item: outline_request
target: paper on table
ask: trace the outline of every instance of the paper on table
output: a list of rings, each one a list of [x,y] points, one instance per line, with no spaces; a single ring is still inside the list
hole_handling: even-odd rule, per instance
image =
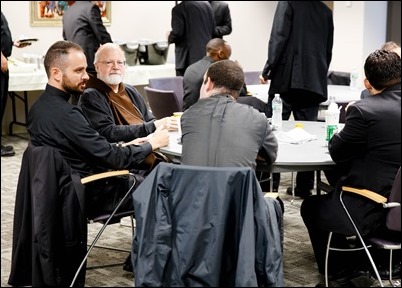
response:
[[[298,127],[299,128],[294,128],[291,130],[287,132],[282,131],[278,131],[274,134],[279,142],[289,143],[294,144],[300,144],[317,139],[317,136],[311,134],[307,132],[303,129]]]

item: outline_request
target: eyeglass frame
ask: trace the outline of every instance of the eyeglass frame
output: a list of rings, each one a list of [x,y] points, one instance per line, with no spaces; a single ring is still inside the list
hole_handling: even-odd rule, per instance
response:
[[[114,66],[121,67],[119,68],[127,66],[126,65],[126,61],[114,61],[110,60],[108,61],[97,61],[96,63],[104,64],[105,65],[110,68],[112,68]]]

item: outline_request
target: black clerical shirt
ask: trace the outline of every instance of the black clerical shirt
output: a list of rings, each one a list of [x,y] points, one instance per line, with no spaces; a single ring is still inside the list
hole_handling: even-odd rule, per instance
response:
[[[125,147],[119,147],[109,142],[95,130],[91,126],[78,106],[73,105],[68,102],[70,95],[48,84],[45,90],[31,108],[28,116],[27,127],[31,140],[34,145],[47,145],[58,149],[64,157],[70,164],[72,168],[76,170],[83,176],[109,169],[126,169],[135,168],[152,150],[151,144],[147,143],[140,145],[129,145]]]

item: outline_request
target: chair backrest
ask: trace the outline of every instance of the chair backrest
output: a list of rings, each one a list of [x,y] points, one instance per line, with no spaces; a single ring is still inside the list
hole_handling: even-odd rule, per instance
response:
[[[30,142],[23,155],[16,194],[14,219],[12,263],[9,283],[14,286],[30,286],[34,287],[53,286],[69,286],[78,266],[86,251],[87,235],[87,225],[84,213],[85,193],[78,174],[73,173],[68,163],[57,150],[49,146],[35,146]]]
[[[330,85],[350,85],[350,73],[348,72],[332,71],[328,71],[327,78],[327,84]]]
[[[253,170],[249,167],[205,167],[160,163],[144,180],[133,195],[136,218],[136,241],[133,246],[135,282],[135,286],[157,286],[161,284],[177,286],[231,286],[235,287],[252,286],[283,286],[283,278],[281,232],[281,208],[275,199],[265,199]]]
[[[172,90],[174,91],[176,96],[179,103],[179,107],[182,107],[183,103],[184,90],[183,89],[183,77],[181,76],[175,76],[173,77],[166,77],[152,78],[148,79],[149,83],[149,87],[152,88],[162,90]]]
[[[257,71],[244,71],[244,83],[247,85],[255,85],[260,84],[259,76],[261,75],[261,72]]]
[[[389,213],[388,211],[386,223],[388,229],[396,231],[401,231],[401,207],[400,206],[396,207],[390,208]],[[388,202],[396,202],[401,203],[401,168],[399,168],[395,179],[394,180],[390,195],[389,194]]]
[[[180,112],[182,107],[179,103],[176,95],[173,90],[162,90],[151,88],[147,86],[144,88],[148,101],[151,110],[156,119],[160,119],[165,117],[172,116],[174,112]]]

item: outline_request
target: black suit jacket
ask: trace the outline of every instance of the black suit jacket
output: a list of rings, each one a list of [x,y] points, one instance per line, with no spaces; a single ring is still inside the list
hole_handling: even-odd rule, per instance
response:
[[[70,169],[68,164],[57,150],[48,146],[35,146],[30,143],[24,153],[18,182],[15,205],[14,220],[11,270],[8,284],[15,286],[31,286],[35,287],[56,286],[69,286],[86,252],[87,234],[87,226],[85,212],[85,200],[84,187],[81,183],[79,175]],[[85,285],[85,269],[83,269],[76,284]]]
[[[63,16],[63,39],[71,41],[78,44],[82,47],[87,58],[88,71],[94,71],[94,57],[95,53],[101,44],[112,42],[111,36],[110,35],[103,24],[99,8],[90,1],[75,1],[75,3],[67,10]]]
[[[215,23],[213,11],[208,1],[183,1],[172,9],[172,17],[171,22],[172,30],[168,38],[168,43],[175,43],[175,61],[176,69],[185,69],[190,65],[201,59],[205,56],[206,44],[212,39],[215,28]]]
[[[210,4],[213,10],[215,19],[216,25],[213,37],[216,38],[223,38],[223,36],[228,35],[232,32],[232,24],[230,11],[229,7],[227,3],[222,1],[209,1]]]
[[[331,10],[321,1],[279,1],[275,14],[269,42],[268,59],[264,67],[262,75],[266,79],[271,79],[269,94],[282,93],[289,92],[290,89],[299,89],[312,92],[322,96],[317,99],[300,99],[298,100],[306,103],[308,101],[315,105],[327,99],[327,73],[332,57],[333,35],[333,19]],[[285,99],[289,103],[293,102],[289,99]]]
[[[344,213],[340,213],[341,209],[339,202],[339,190],[341,185],[369,189],[387,197],[390,193],[394,178],[401,164],[401,83],[385,90],[381,93],[356,102],[347,109],[345,126],[341,131],[333,136],[329,143],[329,152],[336,163],[347,169],[346,176],[338,182],[338,186],[331,200],[322,205],[322,222],[333,223],[340,228],[339,233],[349,232],[350,224],[340,224],[348,222]],[[378,205],[370,203],[357,196],[347,195],[344,200],[347,207],[353,207],[351,214],[357,218],[357,225],[362,233],[366,234],[377,229],[382,222],[385,210]]]

